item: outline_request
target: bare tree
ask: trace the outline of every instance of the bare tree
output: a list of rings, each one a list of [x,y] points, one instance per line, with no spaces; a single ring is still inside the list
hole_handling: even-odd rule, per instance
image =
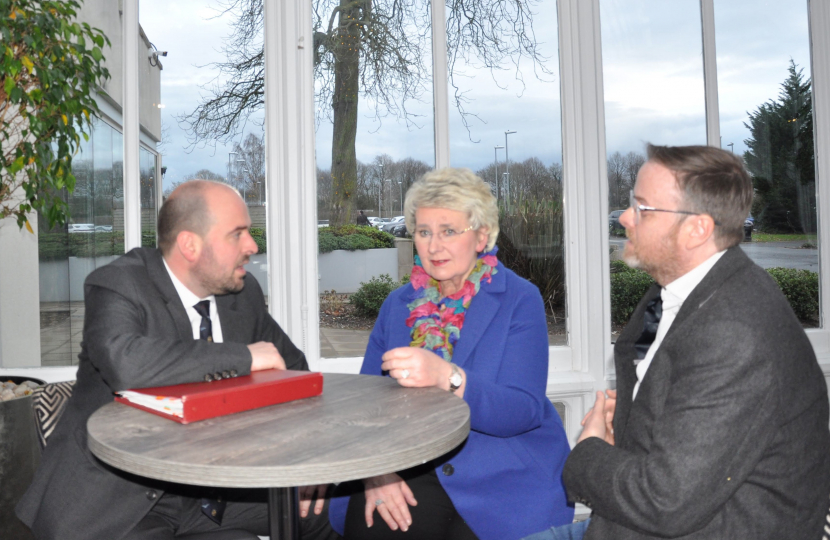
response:
[[[234,146],[238,166],[233,177],[228,181],[244,194],[246,202],[264,202],[266,197],[264,192],[265,172],[265,157],[264,136],[258,138],[254,133],[249,133],[240,146],[237,142]]]
[[[429,0],[313,0],[315,84],[318,116],[329,118],[333,123],[332,161],[331,170],[334,194],[330,216],[332,224],[347,222],[353,213],[357,178],[356,140],[359,98],[364,98],[368,109],[378,121],[390,115],[406,122],[409,127],[417,127],[418,117],[406,108],[412,100],[419,100],[430,89],[431,65],[427,52],[431,47],[431,17]],[[491,70],[513,69],[516,80],[523,81],[523,64],[528,63],[536,76],[551,75],[545,64],[547,60],[538,50],[531,9],[538,0],[449,0],[448,5],[447,33],[450,74],[455,104],[466,124],[474,115],[465,109],[468,99],[455,82],[455,74],[463,64]],[[230,140],[243,129],[250,116],[263,107],[264,70],[262,40],[263,21],[262,0],[224,0],[223,9],[235,15],[234,30],[224,43],[225,61],[211,65],[220,72],[204,101],[191,113],[180,116],[179,120],[188,130],[191,144]]]

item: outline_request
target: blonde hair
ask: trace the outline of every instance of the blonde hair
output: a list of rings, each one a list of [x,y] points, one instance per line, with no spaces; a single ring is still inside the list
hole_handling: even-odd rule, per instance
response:
[[[468,169],[464,168],[443,168],[426,173],[410,187],[407,192],[404,207],[405,223],[409,233],[414,234],[415,215],[417,208],[443,208],[466,213],[470,225],[477,230],[482,227],[488,228],[488,242],[485,251],[489,251],[494,247],[499,233],[498,210],[496,199],[491,193],[490,186]]]

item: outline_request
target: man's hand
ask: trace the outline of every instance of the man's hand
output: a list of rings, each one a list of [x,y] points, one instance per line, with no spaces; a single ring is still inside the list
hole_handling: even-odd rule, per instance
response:
[[[298,488],[299,494],[299,506],[300,516],[304,519],[308,514],[312,501],[316,498],[316,500],[313,511],[315,515],[320,515],[324,507],[326,494],[330,484],[319,484],[321,485],[302,486]]]
[[[581,442],[590,437],[597,437],[607,441],[607,435],[608,433],[606,421],[606,400],[604,392],[598,391],[596,400],[594,406],[585,417],[582,422],[584,428],[577,442]],[[611,434],[612,439],[613,441],[613,434]]]
[[[615,444],[613,425],[613,421],[616,405],[617,391],[608,389],[605,393],[606,395],[604,410],[605,414],[605,435],[604,440],[611,445]],[[584,427],[589,417],[593,413],[594,409],[591,409],[585,416],[580,424]],[[578,440],[581,441],[582,437]]]
[[[277,369],[286,370],[286,365],[284,360],[275,346],[269,342],[258,342],[247,346],[251,354],[252,358],[251,371],[257,371],[276,368]]]
[[[416,506],[417,502],[411,490],[402,478],[396,474],[392,473],[375,477],[364,479],[366,503],[365,508],[365,516],[367,527],[373,527],[373,513],[376,509],[392,531],[397,530],[407,531],[412,522],[409,506]]]

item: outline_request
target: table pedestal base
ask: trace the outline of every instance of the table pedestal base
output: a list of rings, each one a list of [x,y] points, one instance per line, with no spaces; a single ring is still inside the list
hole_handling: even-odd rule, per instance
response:
[[[270,540],[300,540],[300,523],[297,492],[297,488],[268,488],[269,504],[269,516]]]

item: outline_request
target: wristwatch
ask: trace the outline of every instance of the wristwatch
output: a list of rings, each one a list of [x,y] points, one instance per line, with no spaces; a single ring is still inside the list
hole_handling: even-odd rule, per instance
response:
[[[463,382],[463,377],[461,372],[455,364],[451,364],[452,372],[449,378],[449,391],[454,392],[459,389]]]

